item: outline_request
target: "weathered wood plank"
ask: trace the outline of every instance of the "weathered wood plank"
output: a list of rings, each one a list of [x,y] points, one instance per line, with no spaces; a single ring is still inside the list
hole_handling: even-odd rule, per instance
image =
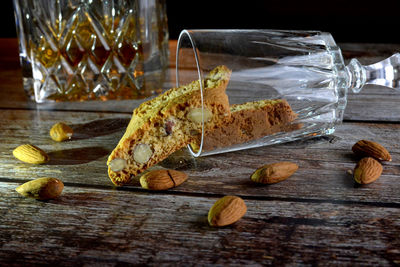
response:
[[[374,265],[387,266],[400,264],[400,218],[399,147],[397,143],[400,124],[376,123],[343,123],[333,136],[194,159],[180,151],[154,168],[175,168],[187,172],[191,178],[182,185],[166,192],[149,193],[141,189],[136,178],[132,185],[117,189],[113,187],[107,176],[105,163],[107,156],[117,143],[123,132],[135,103],[131,101],[63,103],[58,110],[81,110],[73,112],[36,110],[36,106],[27,100],[23,92],[19,67],[9,54],[0,52],[0,74],[0,199],[0,265],[44,264],[74,266],[78,264],[99,265],[136,264],[205,265],[209,264],[222,265],[319,265]],[[348,107],[345,114],[345,120],[399,121],[398,93],[385,88],[367,87],[358,95],[350,94]],[[377,141],[390,149],[394,162],[385,163],[382,177],[372,185],[356,187],[347,172],[353,168],[357,160],[351,153],[351,147],[359,138]],[[206,222],[208,209],[218,197],[229,194],[242,196],[248,206],[248,214],[235,225],[218,229],[210,228]],[[66,185],[63,195],[57,200],[43,202],[22,198],[13,190],[22,182],[42,176],[54,176],[62,179]],[[261,164],[289,159],[299,164],[300,170],[286,181],[271,186],[256,186],[249,179],[250,174]],[[347,44],[342,48],[346,58],[357,57],[363,63],[372,63],[392,54],[400,45],[357,45]],[[48,164],[35,166],[19,162],[12,157],[12,149],[21,144],[30,142],[48,151],[52,159]],[[57,144],[49,138],[48,132],[52,124],[59,121],[65,121],[73,126],[76,134],[73,140]],[[170,77],[170,84],[174,83],[174,72]],[[80,112],[87,109],[100,112]],[[173,59],[170,68],[174,71]]]
[[[353,93],[349,93],[348,98],[348,103],[344,115],[344,120],[351,121],[371,121],[394,122],[400,122],[400,92],[390,88],[368,85],[363,88],[361,92],[357,94]]]
[[[400,150],[397,141],[400,124],[346,123],[338,127],[334,136],[253,149],[194,159],[183,151],[176,153],[154,168],[170,168],[185,171],[191,178],[180,187],[175,188],[172,192],[231,194],[239,194],[256,197],[318,199],[333,201],[379,201],[391,203],[400,203],[400,183],[398,183]],[[0,122],[0,157],[0,176],[8,181],[18,182],[44,176],[55,176],[70,184],[81,185],[97,185],[113,187],[107,175],[106,159],[110,152],[118,142],[129,119],[129,115],[108,113],[31,111],[15,110],[3,112]],[[352,178],[346,171],[353,169],[357,161],[351,151],[352,144],[361,139],[367,139],[379,142],[390,150],[394,162],[385,163],[382,177],[373,184],[359,188],[354,186]],[[297,163],[300,167],[297,173],[283,183],[267,186],[256,186],[248,178],[254,170],[264,164],[283,160],[289,160]],[[12,150],[22,143],[32,143],[47,151],[52,159],[47,165],[32,165],[20,162],[12,156]],[[77,134],[75,139],[60,143],[53,141],[49,138],[48,132],[54,122],[65,121],[72,126]],[[140,188],[137,176],[130,188]]]
[[[1,186],[0,217],[0,256],[2,264],[42,264],[68,266],[78,264],[171,264],[175,265],[210,264],[260,265],[269,264],[309,265],[329,263],[335,265],[346,264],[387,266],[400,263],[400,238],[398,234],[400,230],[400,207],[378,207],[370,205],[320,203],[245,199],[248,209],[246,215],[236,224],[218,229],[209,227],[207,223],[207,214],[209,209],[219,196],[200,196],[140,193],[123,190],[108,190],[89,188],[66,187],[61,197],[55,200],[44,202],[19,197],[14,190],[15,184],[2,182]]]

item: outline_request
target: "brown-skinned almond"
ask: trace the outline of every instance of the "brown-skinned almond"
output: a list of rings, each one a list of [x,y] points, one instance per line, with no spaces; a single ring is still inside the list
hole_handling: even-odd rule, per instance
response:
[[[49,177],[42,177],[44,178],[39,178],[25,183],[16,188],[16,191],[23,196],[41,200],[45,200],[57,198],[61,193],[64,187],[64,185],[62,181],[58,179]]]
[[[256,170],[251,176],[251,180],[258,183],[267,184],[272,184],[280,182],[286,179],[292,175],[297,171],[298,167],[298,165],[294,163],[290,162],[278,162],[276,163],[268,164],[261,167]]]
[[[174,170],[154,170],[156,171],[151,171],[141,176],[140,181],[141,186],[146,189],[153,190],[166,190],[178,186],[187,180],[188,176],[186,173]]]
[[[224,196],[215,202],[213,206],[210,209],[208,215],[208,221],[211,226],[224,226],[232,224],[236,222],[244,216],[247,210],[246,204],[240,197],[234,196]]]
[[[361,140],[359,141],[353,145],[352,150],[356,155],[363,157],[372,157],[379,160],[386,161],[392,161],[391,155],[390,154],[386,148],[379,144],[379,143],[367,140]]]
[[[368,184],[373,182],[378,179],[381,175],[383,168],[380,162],[375,159],[371,157],[365,157],[358,162],[355,168],[353,173],[353,177],[356,182],[360,184]]]

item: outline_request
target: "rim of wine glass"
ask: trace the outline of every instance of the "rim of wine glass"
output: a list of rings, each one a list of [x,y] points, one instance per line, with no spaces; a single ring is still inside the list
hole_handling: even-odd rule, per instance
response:
[[[194,54],[199,81],[200,87],[201,102],[202,116],[202,125],[201,140],[199,148],[200,149],[196,152],[195,153],[189,143],[188,147],[187,145],[189,152],[195,157],[197,157],[201,155],[203,145],[204,137],[204,114],[203,83],[203,76],[200,68],[199,57],[197,50],[195,41],[190,32],[190,30],[182,30],[178,38],[177,44],[176,57],[176,87],[179,87],[179,54],[181,46],[181,42],[186,36],[189,40]]]

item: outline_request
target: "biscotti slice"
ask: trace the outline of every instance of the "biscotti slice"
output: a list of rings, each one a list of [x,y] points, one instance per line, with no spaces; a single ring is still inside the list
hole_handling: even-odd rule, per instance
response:
[[[231,113],[231,118],[218,128],[206,134],[204,138],[203,149],[205,151],[213,150],[217,148],[226,147],[256,139],[282,131],[289,130],[290,126],[289,124],[298,116],[291,108],[287,101],[283,99],[277,99],[275,100],[264,100],[232,105],[230,109]],[[198,140],[196,144],[192,144],[193,148],[198,148]]]
[[[195,81],[190,84],[168,90],[163,94],[141,104],[134,112],[125,133],[108,158],[108,174],[113,183],[117,185],[123,185],[130,182],[132,177],[161,161],[169,155],[190,143],[201,136],[202,128],[202,116],[201,93],[199,81]],[[204,132],[206,133],[218,127],[230,117],[230,110],[228,98],[225,92],[231,73],[227,67],[219,66],[210,72],[204,80],[204,90],[203,94],[204,108]]]

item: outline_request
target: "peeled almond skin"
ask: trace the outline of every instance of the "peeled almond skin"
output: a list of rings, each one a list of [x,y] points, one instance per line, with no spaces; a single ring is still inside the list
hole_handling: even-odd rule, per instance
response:
[[[371,157],[367,157],[362,159],[357,163],[353,173],[353,177],[356,182],[360,184],[368,184],[373,182],[379,178],[381,174],[383,169],[382,165],[378,161]]]
[[[208,216],[208,221],[211,226],[224,226],[232,224],[236,222],[244,216],[247,210],[245,203],[240,197],[234,196],[224,196],[215,202],[209,211]]]

